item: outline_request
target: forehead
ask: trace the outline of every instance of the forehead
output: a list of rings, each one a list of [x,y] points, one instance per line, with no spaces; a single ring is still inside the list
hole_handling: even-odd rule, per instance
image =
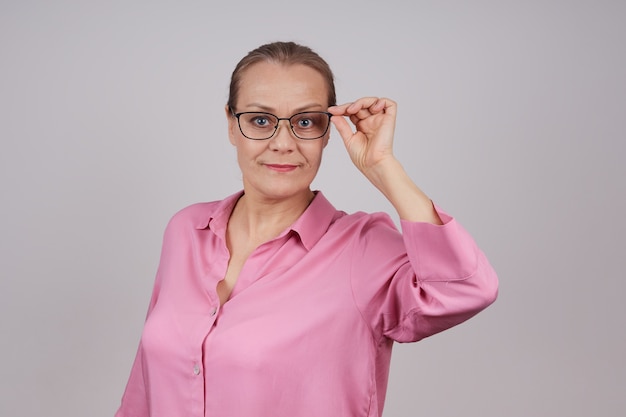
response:
[[[324,108],[328,107],[328,88],[324,79],[320,73],[314,69],[303,64],[285,65],[266,62],[262,62],[253,65],[244,72],[240,80],[238,96],[238,112],[246,108],[260,105],[277,111],[298,108],[302,106]]]

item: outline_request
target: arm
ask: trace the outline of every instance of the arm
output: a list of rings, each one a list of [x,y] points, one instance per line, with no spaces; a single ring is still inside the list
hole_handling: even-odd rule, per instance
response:
[[[402,236],[398,236],[390,221],[377,220],[368,226],[370,233],[363,233],[357,246],[364,261],[354,267],[352,281],[356,302],[375,333],[403,342],[419,340],[465,321],[492,303],[497,295],[497,276],[485,256],[468,233],[451,217],[435,208],[432,202],[408,176],[392,151],[397,106],[394,101],[384,98],[366,97],[351,103],[330,107],[329,112],[333,114],[332,120],[341,136],[352,161],[376,188],[380,190],[395,208],[400,217],[403,231]],[[346,119],[350,120],[356,129],[354,132]]]

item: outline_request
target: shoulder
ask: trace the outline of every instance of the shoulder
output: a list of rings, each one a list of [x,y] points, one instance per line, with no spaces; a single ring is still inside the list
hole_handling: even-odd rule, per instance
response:
[[[218,230],[225,229],[231,212],[241,193],[236,193],[222,200],[194,203],[183,208],[174,214],[171,218],[166,228],[166,234],[176,231],[185,230],[203,230],[208,229],[210,224],[211,229]]]
[[[223,199],[209,202],[200,202],[189,205],[181,209],[172,216],[168,224],[168,228],[177,226],[192,227],[198,229],[206,229],[210,221],[215,218],[219,218],[227,222],[229,215],[237,201],[243,192],[238,192]]]
[[[402,239],[401,233],[388,213],[382,212],[375,212],[371,213],[361,212],[354,212],[356,213],[346,214],[336,219],[329,230],[336,233],[347,234],[361,241],[378,240],[382,242],[389,241],[389,239],[395,240]]]
[[[396,228],[394,223],[389,214],[384,212],[376,212],[370,213],[360,211],[352,213],[339,212],[343,214],[336,219],[335,224],[339,227],[347,227],[349,226],[371,228],[372,227],[389,227]]]
[[[176,212],[170,219],[167,227],[189,226],[199,228],[206,227],[210,218],[216,214],[220,201],[214,201],[212,202],[200,202],[189,205]]]

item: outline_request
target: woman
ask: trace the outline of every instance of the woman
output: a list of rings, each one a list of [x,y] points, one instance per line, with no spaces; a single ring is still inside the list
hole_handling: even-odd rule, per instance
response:
[[[178,416],[289,416],[378,416],[382,414],[393,342],[417,341],[466,320],[496,300],[497,276],[470,236],[450,216],[434,206],[430,199],[411,181],[391,151],[397,104],[386,98],[366,97],[337,107],[332,74],[326,62],[306,46],[279,42],[261,46],[244,57],[233,72],[226,114],[230,141],[235,147],[243,178],[243,190],[221,201],[191,205],[175,215],[166,228],[160,264],[139,349],[117,417]],[[401,218],[402,235],[387,214],[344,213],[335,209],[321,194],[309,188],[320,166],[323,150],[329,139],[331,121],[340,134],[355,165],[391,203]]]

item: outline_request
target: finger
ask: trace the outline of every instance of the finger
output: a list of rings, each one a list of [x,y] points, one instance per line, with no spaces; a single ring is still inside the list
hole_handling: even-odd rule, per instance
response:
[[[346,109],[346,113],[351,114],[355,114],[361,119],[371,116],[370,108],[379,100],[375,97],[366,97],[358,100],[354,102]]]
[[[386,104],[387,104],[385,99],[381,98],[380,97],[377,101],[368,108],[371,114],[377,114],[385,111]]]
[[[340,116],[332,116],[331,121],[337,130],[344,141],[348,140],[353,136],[353,132],[351,127],[347,121],[347,120]]]
[[[379,98],[378,102],[371,107],[370,111],[374,113],[390,113],[395,115],[397,107],[397,103],[392,100],[387,98]]]
[[[352,114],[355,114],[364,109],[367,109],[375,103],[379,99],[376,97],[364,97],[352,102],[347,103],[340,105],[328,107],[328,111],[334,115],[341,115],[348,116]]]
[[[361,109],[355,112],[350,112],[346,110],[352,103],[345,104],[347,105],[329,107],[328,110],[333,116],[341,116],[348,117],[351,121],[351,122],[355,124],[364,119],[372,115],[367,109]]]
[[[359,111],[354,114],[350,116],[350,118],[355,124],[359,121],[364,120],[373,115],[368,109],[360,109]]]
[[[355,120],[352,116],[351,119],[356,125],[357,121],[364,120],[372,116],[380,114],[385,114],[389,108],[394,104],[386,100],[387,99],[379,98],[368,107],[359,109],[354,115],[359,119]]]
[[[349,102],[341,105],[330,106],[327,110],[329,112],[334,115],[340,116],[341,115],[346,115],[346,109],[353,104],[353,102]]]
[[[345,116],[349,117],[352,123],[356,124],[360,121],[374,115],[383,113],[384,114],[388,113],[395,116],[396,112],[396,104],[394,101],[387,98],[369,97],[364,97],[352,102],[347,103],[340,105],[328,107],[328,111],[335,116]]]

